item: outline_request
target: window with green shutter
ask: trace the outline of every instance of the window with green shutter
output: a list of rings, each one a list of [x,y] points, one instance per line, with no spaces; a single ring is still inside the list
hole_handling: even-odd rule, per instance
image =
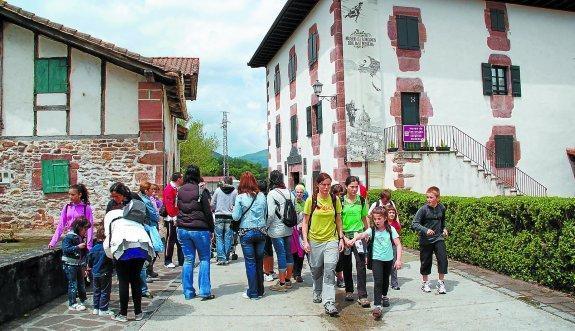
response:
[[[276,143],[276,148],[282,147],[281,146],[281,125],[280,123],[276,123],[275,133]]]
[[[503,10],[499,9],[491,9],[490,11],[491,29],[495,31],[500,31],[504,32],[506,30],[505,27],[505,13]]]
[[[396,18],[397,30],[398,46],[400,49],[415,50],[420,50],[419,39],[419,22],[418,17],[406,16],[397,16]]]
[[[69,188],[69,160],[42,160],[42,188],[44,193],[56,193],[67,192]]]
[[[323,132],[323,128],[322,109],[322,105],[321,100],[315,107],[314,105],[315,110],[316,120],[316,133],[320,134]]]
[[[512,95],[515,97],[521,97],[521,85],[520,72],[520,68],[521,67],[512,65],[513,66],[510,66],[511,77],[512,87]]]
[[[306,109],[306,113],[307,131],[307,137],[311,137],[313,132],[312,121],[312,109],[311,107],[307,107]]]
[[[514,144],[513,146],[514,139],[512,135],[497,135],[494,137],[495,143],[496,165],[497,168],[510,168],[514,167]]]
[[[291,133],[291,142],[293,143],[297,142],[298,138],[297,127],[297,115],[293,115],[290,119]]]
[[[308,61],[310,68],[318,59],[318,34],[316,33],[311,33],[308,38]]]
[[[68,67],[67,58],[41,58],[35,60],[35,93],[64,93],[68,92]]]

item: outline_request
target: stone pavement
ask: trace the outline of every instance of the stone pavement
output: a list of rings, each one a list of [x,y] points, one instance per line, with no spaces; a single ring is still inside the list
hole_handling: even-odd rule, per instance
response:
[[[242,258],[227,266],[218,266],[212,263],[212,286],[216,299],[204,302],[198,299],[184,300],[178,276],[180,269],[170,271],[161,267],[156,269],[163,274],[162,281],[155,282],[149,287],[157,294],[152,301],[145,300],[144,309],[147,313],[144,320],[121,324],[102,317],[93,317],[88,313],[67,312],[65,296],[31,313],[29,317],[15,321],[5,327],[12,329],[32,330],[117,329],[167,330],[206,329],[214,330],[235,329],[295,329],[314,330],[318,329],[337,330],[377,329],[391,327],[401,330],[422,329],[462,329],[477,330],[481,329],[564,330],[575,330],[575,299],[571,296],[462,263],[450,260],[450,273],[447,277],[446,283],[448,294],[422,293],[419,288],[419,262],[411,250],[404,254],[404,268],[399,271],[400,291],[390,290],[391,307],[385,309],[383,321],[372,321],[371,310],[362,308],[354,302],[343,302],[344,290],[337,290],[337,303],[340,308],[340,318],[332,318],[325,315],[321,304],[311,303],[310,275],[306,267],[303,284],[297,284],[288,293],[279,293],[266,290],[266,295],[261,300],[253,301],[240,297],[246,286],[245,271]],[[368,291],[371,301],[373,292],[371,272],[368,272]],[[113,310],[118,308],[117,297],[114,296]]]

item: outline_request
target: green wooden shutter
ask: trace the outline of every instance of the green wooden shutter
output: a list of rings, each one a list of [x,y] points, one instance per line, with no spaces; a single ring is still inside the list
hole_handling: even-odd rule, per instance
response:
[[[307,137],[311,137],[312,135],[312,109],[311,107],[307,107],[306,109],[306,113],[307,131]]]
[[[491,95],[493,94],[492,81],[492,77],[491,64],[487,63],[483,63],[482,62],[481,67],[483,86],[483,95]]]
[[[503,10],[497,9],[491,9],[490,11],[491,29],[495,31],[505,31],[505,13]]]
[[[521,97],[521,86],[520,71],[520,67],[518,66],[513,66],[513,64],[510,68],[511,73],[512,91],[512,95],[515,97]]]
[[[316,121],[317,133],[321,134],[323,131],[322,109],[322,105],[321,101],[317,104],[316,109]]]
[[[297,142],[298,139],[297,134],[297,116],[295,115],[294,114],[291,118],[290,122],[291,132],[291,142],[293,143]]]
[[[35,59],[35,70],[34,74],[35,86],[35,93],[49,93],[49,59]]]
[[[312,51],[313,39],[313,34],[310,34],[308,38],[308,65],[309,63],[310,67],[313,62],[313,55]]]
[[[514,167],[514,153],[513,136],[509,135],[495,135],[495,140],[496,168],[510,168]]]
[[[282,147],[281,146],[281,125],[280,123],[276,123],[276,148]]]
[[[50,92],[55,93],[66,93],[68,90],[68,71],[67,58],[54,58],[50,60],[49,72],[50,82]]]
[[[419,22],[417,17],[408,17],[405,19],[407,19],[406,23],[408,40],[407,41],[408,45],[408,49],[414,50],[418,50],[420,49],[419,40]]]
[[[42,160],[42,187],[44,193],[50,193],[67,192],[69,187],[69,160]]]
[[[397,36],[398,47],[401,49],[407,49],[409,45],[408,42],[408,34],[407,21],[407,17],[403,16],[397,16],[396,18]]]

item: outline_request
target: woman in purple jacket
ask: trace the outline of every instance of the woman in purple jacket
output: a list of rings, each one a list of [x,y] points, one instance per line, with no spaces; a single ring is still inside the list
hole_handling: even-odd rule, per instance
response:
[[[74,220],[81,217],[85,217],[90,223],[90,227],[87,232],[87,246],[88,250],[92,248],[93,232],[93,215],[89,200],[88,191],[84,184],[76,184],[71,186],[70,187],[68,193],[70,200],[63,208],[60,216],[60,220],[53,236],[48,246],[52,250],[61,237],[63,233],[67,233],[70,229]]]

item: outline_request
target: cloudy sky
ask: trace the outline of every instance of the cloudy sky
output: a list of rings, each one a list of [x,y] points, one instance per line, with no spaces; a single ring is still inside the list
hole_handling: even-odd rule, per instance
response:
[[[147,56],[184,56],[201,58],[197,100],[188,104],[188,110],[193,118],[203,121],[207,133],[216,135],[221,143],[221,111],[229,111],[230,128],[229,151],[233,157],[267,148],[265,77],[265,68],[251,69],[246,64],[249,60],[286,1],[282,0],[87,0],[9,0],[10,3],[41,16]]]

